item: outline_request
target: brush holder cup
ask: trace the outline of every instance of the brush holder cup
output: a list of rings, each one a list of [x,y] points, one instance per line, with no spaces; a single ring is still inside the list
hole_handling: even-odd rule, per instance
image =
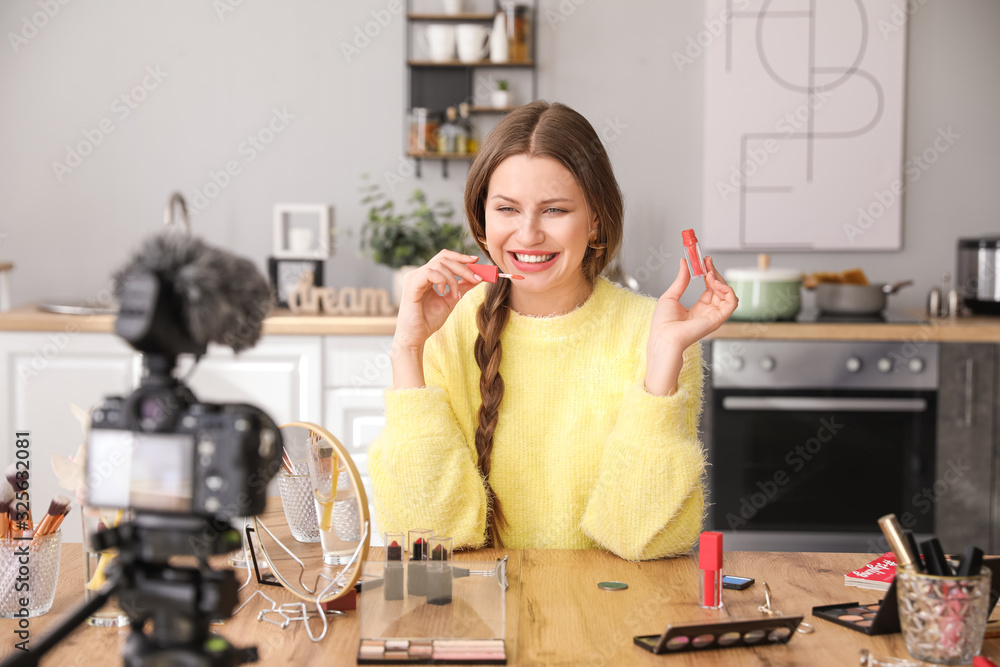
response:
[[[45,614],[51,609],[55,595],[59,572],[61,551],[61,530],[35,539],[0,539],[0,618],[17,619],[36,617]]]
[[[990,594],[991,571],[984,567],[979,575],[966,577],[949,577],[897,571],[896,580],[900,622],[907,649],[912,657],[929,663],[949,665],[968,665],[980,651],[984,637]]]

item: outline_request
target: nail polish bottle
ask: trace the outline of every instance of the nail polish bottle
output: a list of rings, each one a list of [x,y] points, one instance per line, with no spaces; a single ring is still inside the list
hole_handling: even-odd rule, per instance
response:
[[[429,541],[429,550],[430,558],[427,569],[427,600],[428,604],[443,605],[452,604],[452,582],[453,576],[451,563],[452,553],[452,538],[432,537]]]
[[[693,229],[690,229],[682,231],[682,238],[685,249],[685,256],[691,277],[703,276],[705,272],[704,258],[701,251],[700,245]]]
[[[402,558],[402,546],[404,539],[403,533],[386,533],[385,540],[387,547],[387,558],[384,568],[384,600],[404,600],[404,570]]]
[[[407,566],[407,594],[415,596],[425,596],[427,592],[427,563],[428,543],[433,531],[429,530],[409,530],[408,535],[409,559]]]

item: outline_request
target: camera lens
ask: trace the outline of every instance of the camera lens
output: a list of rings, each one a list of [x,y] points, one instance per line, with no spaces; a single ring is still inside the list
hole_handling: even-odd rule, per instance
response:
[[[140,408],[139,413],[142,420],[150,420],[157,424],[161,423],[165,419],[166,413],[158,397],[146,397],[140,404]]]

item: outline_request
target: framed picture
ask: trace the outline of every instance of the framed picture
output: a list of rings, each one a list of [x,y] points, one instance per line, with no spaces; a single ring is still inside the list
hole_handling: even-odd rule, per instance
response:
[[[310,258],[288,258],[270,257],[268,261],[268,269],[270,282],[275,295],[278,307],[287,308],[289,292],[297,285],[303,273],[307,271],[313,271],[314,285],[323,287],[323,275],[324,261]]]

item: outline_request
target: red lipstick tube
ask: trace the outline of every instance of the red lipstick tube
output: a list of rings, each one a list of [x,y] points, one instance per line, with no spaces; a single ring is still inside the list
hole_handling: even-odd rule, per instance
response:
[[[699,606],[706,609],[721,609],[723,605],[722,592],[723,533],[707,531],[700,534],[699,543],[700,591]]]
[[[690,229],[682,231],[682,238],[685,249],[685,256],[689,266],[690,275],[694,277],[701,276],[705,274],[704,260],[698,240],[693,229]]]

